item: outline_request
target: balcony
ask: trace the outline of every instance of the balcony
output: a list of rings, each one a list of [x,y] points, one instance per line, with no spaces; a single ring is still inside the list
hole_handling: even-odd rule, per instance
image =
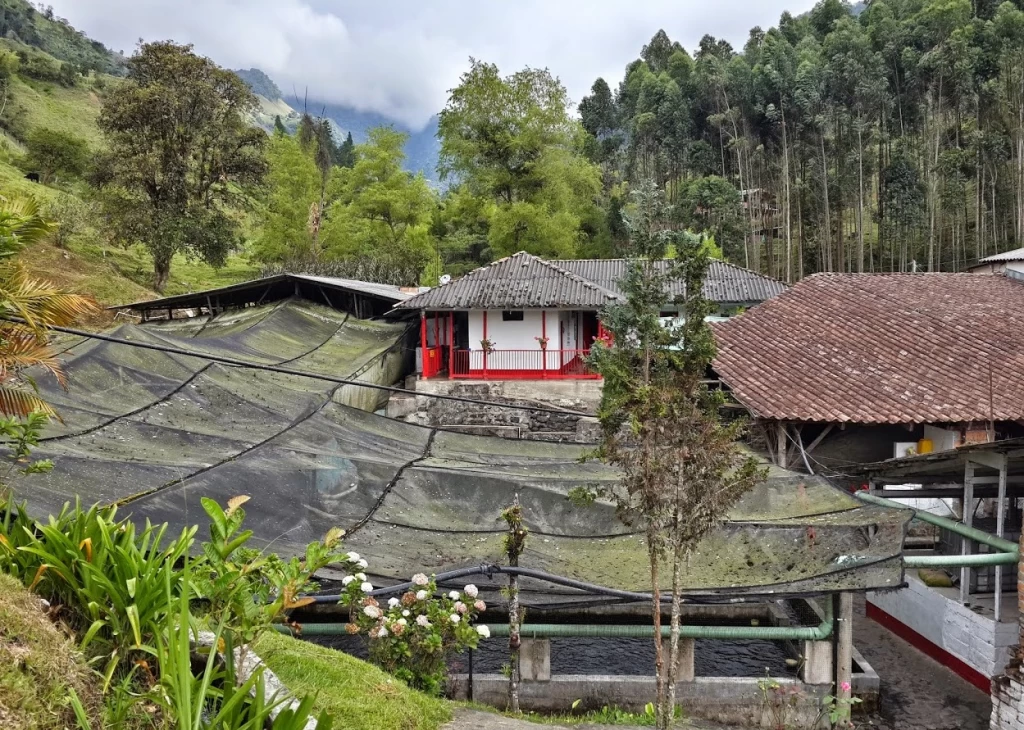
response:
[[[544,350],[455,350],[449,363],[446,359],[449,354],[447,347],[429,348],[424,354],[424,377],[442,376],[444,369],[450,370],[448,377],[463,379],[528,380],[561,379],[598,379],[601,377],[586,366],[586,359],[589,353],[588,349]]]

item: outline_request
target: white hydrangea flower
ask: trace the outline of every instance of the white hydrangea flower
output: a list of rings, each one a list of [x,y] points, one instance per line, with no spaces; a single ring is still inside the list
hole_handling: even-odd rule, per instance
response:
[[[388,604],[389,608],[396,608],[399,604],[400,603],[399,599],[395,597],[391,597],[388,601]]]
[[[474,584],[470,584],[464,587],[464,593],[471,598],[475,599],[478,595],[478,589]]]
[[[415,595],[415,596],[418,601],[422,601],[427,599],[428,595],[427,591],[423,590],[419,590]]]
[[[368,593],[372,591],[373,587],[372,583],[368,582],[369,581],[364,581],[361,585],[361,590]]]
[[[461,620],[461,619],[460,615],[456,613],[457,614],[451,614],[449,617],[450,621],[454,624],[458,624]]]
[[[483,638],[490,638],[490,631],[488,626],[483,624],[476,626],[476,630],[479,635]]]
[[[454,590],[449,592],[448,597],[453,600],[458,600],[460,597],[460,593]]]
[[[343,586],[347,586],[352,583],[355,579],[355,577],[351,575],[346,575],[342,580],[342,582]]]
[[[417,624],[422,627],[430,627],[431,625],[426,615],[419,615],[416,619]]]
[[[364,607],[363,612],[365,615],[372,619],[378,619],[382,614],[381,610],[376,606],[371,605]]]
[[[409,609],[408,611],[407,609],[402,611],[402,616],[407,618],[408,617],[411,615]]]
[[[352,552],[348,552],[346,556],[348,561],[352,563],[357,563],[360,559],[360,555],[354,551]]]
[[[412,577],[412,583],[418,586],[425,586],[429,583],[429,579],[426,575],[422,573],[418,573]]]
[[[360,568],[365,570],[368,566],[368,562],[364,559],[357,560],[357,564]]]
[[[398,619],[397,623],[403,625],[401,626],[406,626],[408,623],[406,619],[405,618],[401,618],[399,619]]]
[[[355,578],[361,581],[366,581],[367,577],[364,573],[360,572],[360,573],[355,574]]]

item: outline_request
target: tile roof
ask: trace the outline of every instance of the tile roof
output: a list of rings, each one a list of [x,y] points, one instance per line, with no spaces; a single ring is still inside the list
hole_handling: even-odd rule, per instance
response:
[[[463,277],[397,304],[396,309],[499,309],[545,307],[563,307],[597,308],[622,296],[617,283],[626,273],[627,259],[545,260],[524,252],[520,252],[475,270]],[[704,286],[704,296],[720,304],[752,305],[778,295],[787,289],[786,285],[774,279],[722,261],[712,261]],[[670,292],[674,296],[684,294],[680,283]]]
[[[711,260],[702,292],[706,298],[720,304],[753,305],[781,294],[788,287],[783,282],[724,261]],[[628,259],[582,259],[578,260],[556,260],[551,263],[592,281],[615,293],[619,293],[617,282],[625,275]],[[672,297],[684,295],[683,282],[677,282],[671,293]]]
[[[1024,283],[1001,275],[951,274],[817,274],[803,280],[783,294],[728,321],[713,325],[719,348],[714,368],[736,398],[758,418],[798,421],[870,423],[930,423],[1024,419]]]
[[[524,252],[519,252],[475,270],[460,278],[410,298],[396,305],[396,309],[507,309],[557,307],[576,307],[597,309],[618,298],[616,294],[590,280],[570,272],[559,266]]]

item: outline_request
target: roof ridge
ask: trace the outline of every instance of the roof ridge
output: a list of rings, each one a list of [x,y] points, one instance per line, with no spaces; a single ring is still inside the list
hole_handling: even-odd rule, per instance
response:
[[[521,251],[514,255],[524,254],[533,258],[545,266],[554,270],[564,276],[580,283],[604,294],[609,298],[615,300],[621,299],[620,297],[592,280],[558,266],[549,260]],[[577,260],[585,260],[583,259],[574,259]]]

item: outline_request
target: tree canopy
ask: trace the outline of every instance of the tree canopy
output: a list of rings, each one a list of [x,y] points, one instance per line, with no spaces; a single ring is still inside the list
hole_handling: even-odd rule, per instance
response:
[[[143,242],[154,255],[154,286],[159,292],[167,281],[173,256],[180,253],[196,256],[216,266],[223,263],[230,248],[239,242],[239,224],[228,208],[244,203],[248,193],[266,176],[265,133],[248,123],[257,101],[248,87],[238,76],[193,53],[191,47],[168,42],[144,43],[128,62],[127,80],[113,87],[105,99],[99,121],[109,149],[95,176],[104,189],[105,209],[116,239],[127,245]]]

